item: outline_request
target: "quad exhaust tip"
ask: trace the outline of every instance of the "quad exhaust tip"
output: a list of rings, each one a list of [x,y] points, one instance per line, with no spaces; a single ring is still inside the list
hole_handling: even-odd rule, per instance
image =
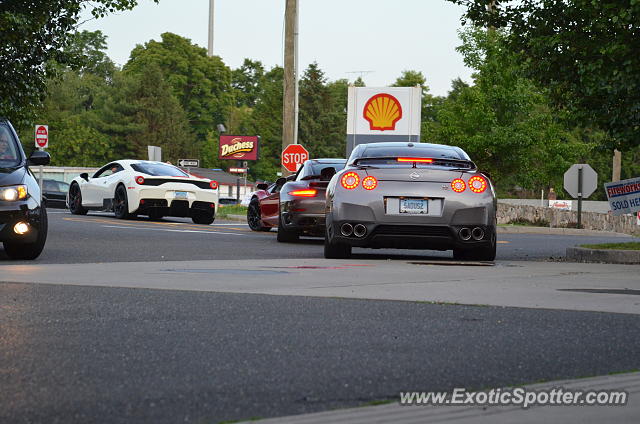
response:
[[[483,229],[479,227],[475,227],[472,231],[471,234],[474,240],[481,240],[484,238],[484,234],[485,234]]]
[[[341,234],[346,237],[348,237],[352,235],[354,230],[352,225],[349,223],[343,223],[341,227]]]
[[[459,234],[460,238],[464,241],[466,241],[470,240],[472,236],[472,232],[469,228],[465,227],[464,227],[459,230]]]
[[[362,224],[356,224],[354,227],[353,232],[356,237],[363,237],[367,232],[367,227]]]

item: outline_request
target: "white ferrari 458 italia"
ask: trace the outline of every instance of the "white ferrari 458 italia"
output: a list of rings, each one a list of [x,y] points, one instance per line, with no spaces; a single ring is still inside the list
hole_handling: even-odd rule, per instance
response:
[[[125,219],[141,215],[147,215],[153,219],[159,219],[165,216],[191,217],[195,224],[210,224],[214,221],[219,195],[217,182],[189,174],[172,165],[160,162],[137,160],[119,160],[105,165],[91,177],[86,173],[81,174],[71,182],[67,196],[67,204],[72,214],[85,215],[89,210],[114,211],[116,218]]]

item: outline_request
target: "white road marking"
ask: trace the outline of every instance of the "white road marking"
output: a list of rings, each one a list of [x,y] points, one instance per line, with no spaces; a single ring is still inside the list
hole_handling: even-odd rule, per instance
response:
[[[129,229],[142,230],[162,231],[169,232],[194,233],[222,234],[242,236],[247,235],[245,234],[227,232],[213,231],[189,230],[168,229],[160,228],[152,228],[138,227],[126,226],[106,225],[102,225],[102,227],[109,228]]]

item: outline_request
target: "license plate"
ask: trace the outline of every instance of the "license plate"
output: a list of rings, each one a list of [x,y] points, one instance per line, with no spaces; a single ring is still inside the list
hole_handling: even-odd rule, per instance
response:
[[[186,192],[176,191],[175,194],[175,198],[178,199],[187,199],[188,197],[188,193]]]
[[[427,199],[400,199],[400,205],[399,212],[409,214],[428,214],[428,203]]]

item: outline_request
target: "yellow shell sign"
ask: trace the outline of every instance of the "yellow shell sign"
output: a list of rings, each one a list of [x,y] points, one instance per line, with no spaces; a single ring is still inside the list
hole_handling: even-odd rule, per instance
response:
[[[395,130],[396,122],[402,118],[402,108],[400,102],[392,95],[384,93],[373,95],[366,103],[363,110],[363,117],[369,122],[371,130],[378,130],[382,131],[387,130]]]

